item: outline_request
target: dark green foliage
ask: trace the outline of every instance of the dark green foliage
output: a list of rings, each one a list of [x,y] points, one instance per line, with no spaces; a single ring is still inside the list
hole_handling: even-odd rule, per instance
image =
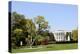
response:
[[[27,39],[28,37],[29,34],[31,38],[32,35],[35,35],[35,29],[36,29],[35,25],[31,19],[26,19],[24,16],[24,15],[19,14],[15,12],[14,11],[11,15],[11,41],[13,46],[20,46],[20,42],[21,40],[24,44],[26,42],[24,41],[26,37]]]

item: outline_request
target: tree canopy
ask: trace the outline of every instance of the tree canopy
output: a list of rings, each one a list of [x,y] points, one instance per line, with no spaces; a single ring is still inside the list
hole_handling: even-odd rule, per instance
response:
[[[25,39],[29,40],[27,41],[28,45],[30,45],[31,46],[34,41],[32,40],[38,40],[39,41],[43,40],[45,36],[48,36],[48,31],[46,30],[48,27],[48,23],[43,16],[38,16],[34,18],[35,21],[31,20],[33,19],[26,18],[25,17],[25,16],[16,12],[12,12],[14,13],[11,13],[11,36],[12,44],[15,45],[20,43],[20,41],[22,41],[26,43]],[[38,30],[36,26],[36,25],[38,25]],[[43,31],[43,32],[41,35],[40,32],[41,32]]]
[[[78,41],[78,29],[76,29],[72,31],[72,38],[74,41]]]

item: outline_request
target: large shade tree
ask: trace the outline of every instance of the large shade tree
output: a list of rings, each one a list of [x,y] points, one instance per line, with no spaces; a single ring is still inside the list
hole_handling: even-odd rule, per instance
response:
[[[14,42],[17,42],[18,39],[19,41],[22,40],[22,41],[25,40],[25,38],[28,38],[28,40],[30,40],[30,42],[33,42],[31,41],[33,39],[33,36],[35,36],[35,30],[36,30],[35,24],[33,22],[31,19],[26,19],[24,15],[18,14],[18,13],[14,12],[11,14],[11,39],[13,44],[13,40],[16,40]],[[30,37],[31,39],[29,39]],[[29,45],[31,45],[31,43]],[[23,39],[24,38],[24,39]],[[15,44],[16,44],[16,43]]]
[[[46,30],[48,27],[48,21],[45,20],[44,16],[37,16],[36,18],[35,16],[35,21],[36,25],[38,25],[37,29],[38,27],[38,34],[40,34],[42,30]]]
[[[37,36],[35,37],[39,37],[41,38],[36,38],[39,43],[40,41],[42,45],[42,41],[43,43],[48,41],[48,39],[50,39],[45,37],[49,37],[49,33],[48,28],[49,28],[48,21],[45,20],[44,16],[38,16],[34,18],[34,21],[37,27],[36,28],[37,31],[36,32]]]

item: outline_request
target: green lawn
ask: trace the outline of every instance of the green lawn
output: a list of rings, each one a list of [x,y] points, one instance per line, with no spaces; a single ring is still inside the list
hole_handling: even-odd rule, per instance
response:
[[[77,49],[78,48],[78,44],[76,43],[73,43],[69,44],[54,44],[42,45],[35,48],[27,48],[26,46],[22,48],[18,49],[12,49],[13,54],[14,53],[23,52],[32,52],[43,51],[47,51],[58,50],[62,50],[73,49]]]

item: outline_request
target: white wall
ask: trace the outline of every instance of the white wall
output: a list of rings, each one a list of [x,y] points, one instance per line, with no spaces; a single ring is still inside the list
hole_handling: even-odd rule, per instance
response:
[[[58,41],[66,41],[66,37],[65,39],[66,35],[65,31],[55,31],[54,34],[55,40]],[[61,33],[62,33],[62,34],[61,35]]]

